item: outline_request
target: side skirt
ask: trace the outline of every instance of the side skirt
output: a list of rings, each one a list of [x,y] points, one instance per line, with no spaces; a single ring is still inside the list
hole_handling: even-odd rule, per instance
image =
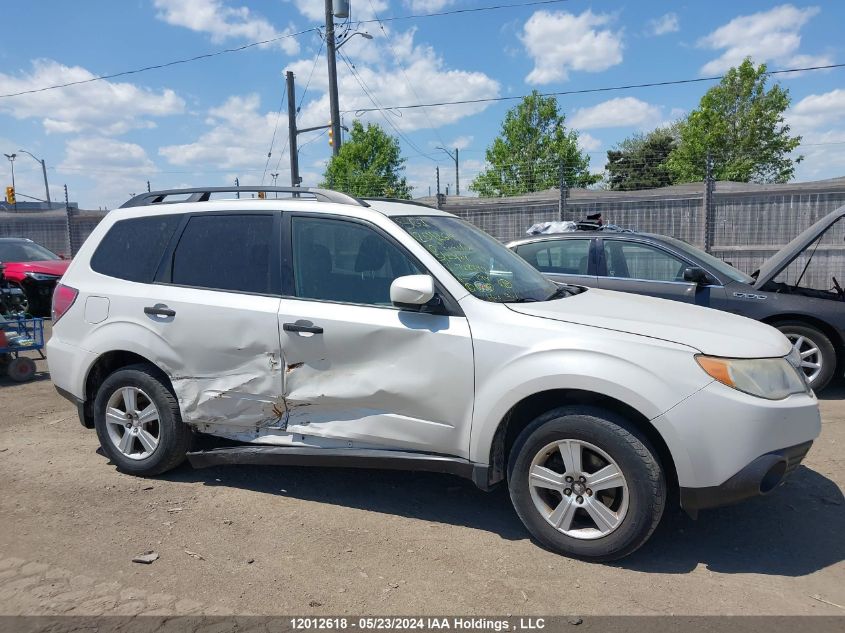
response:
[[[325,448],[240,445],[187,453],[192,466],[196,468],[238,464],[336,467],[436,472],[455,475],[471,480],[481,490],[490,490],[488,465],[475,463],[459,458],[433,454],[367,449]]]

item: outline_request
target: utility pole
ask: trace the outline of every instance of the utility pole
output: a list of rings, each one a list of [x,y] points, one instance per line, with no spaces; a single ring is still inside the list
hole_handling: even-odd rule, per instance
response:
[[[341,127],[339,107],[336,61],[336,48],[333,9],[333,0],[325,0],[326,45],[327,55],[329,88],[331,123],[333,140],[332,149],[333,155],[337,157],[341,144]]]
[[[300,186],[301,179],[299,175],[297,136],[295,83],[293,71],[286,71],[286,89],[288,97],[288,113],[289,137],[291,186],[296,187]],[[327,0],[330,5],[330,0]]]
[[[151,192],[151,185],[149,180],[146,181],[147,188],[147,192]]]
[[[240,186],[238,176],[237,178],[236,176],[235,181],[236,188],[239,188]],[[240,192],[238,191],[236,191],[236,195],[237,199],[240,199]]]
[[[566,200],[568,196],[568,189],[565,177],[565,164],[561,160],[559,176],[559,221],[564,221],[564,218],[566,206]]]
[[[440,180],[439,165],[436,168],[436,204],[437,210],[441,208]]]
[[[20,149],[17,151],[27,154],[35,160],[41,165],[45,189],[46,199],[47,204],[48,202],[48,207],[51,207],[51,200],[47,176],[45,160],[37,158],[37,157],[27,150]]]
[[[713,160],[709,149],[706,156],[705,175],[703,198],[704,224],[704,248],[705,252],[710,253],[713,245],[715,224],[714,211],[714,195],[715,185],[713,175]]]
[[[63,187],[64,189],[65,208],[66,216],[66,227],[67,239],[68,255],[72,258],[74,254],[73,246],[72,229],[71,211],[69,203],[68,190],[67,186],[65,183]]]
[[[444,147],[438,145],[437,149],[440,149],[446,153],[455,163],[455,195],[458,196],[460,195],[459,181],[459,149],[456,147],[454,151],[454,154]]]

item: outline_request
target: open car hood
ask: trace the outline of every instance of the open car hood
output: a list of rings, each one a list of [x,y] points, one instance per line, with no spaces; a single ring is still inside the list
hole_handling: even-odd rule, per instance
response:
[[[755,287],[760,288],[776,276],[835,222],[845,215],[845,206],[841,206],[818,221],[801,233],[775,254],[763,263],[756,276]]]

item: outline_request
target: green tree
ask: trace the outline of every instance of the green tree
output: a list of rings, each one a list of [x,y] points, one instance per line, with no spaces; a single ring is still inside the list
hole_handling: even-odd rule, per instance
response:
[[[320,186],[336,189],[357,197],[386,197],[410,199],[410,188],[403,173],[406,160],[401,157],[399,141],[385,132],[379,125],[368,123],[365,129],[360,121],[355,120],[352,125],[348,139],[344,141],[337,155],[332,157],[326,168]]]
[[[633,190],[658,188],[673,184],[672,176],[667,165],[667,158],[676,146],[676,132],[671,128],[658,128],[647,134],[636,134],[624,140],[614,149],[607,152],[606,178],[608,188],[612,190]]]
[[[507,113],[502,125],[500,134],[487,149],[486,157],[489,167],[475,178],[469,188],[483,196],[512,196],[551,188],[559,186],[561,165],[564,165],[564,177],[568,187],[583,187],[597,182],[601,176],[589,173],[589,158],[580,151],[577,145],[578,133],[565,127],[565,116],[559,113],[557,100],[553,97],[543,97],[535,90]]]
[[[679,144],[669,157],[667,163],[676,183],[704,180],[708,150],[713,158],[715,179],[745,182],[772,183],[786,182],[793,178],[795,166],[803,157],[790,155],[800,144],[801,136],[790,136],[790,127],[784,121],[784,113],[790,105],[789,91],[776,84],[770,90],[766,89],[767,76],[765,63],[756,67],[747,57],[740,66],[729,70],[719,84],[708,90],[702,98],[699,105],[679,126]]]

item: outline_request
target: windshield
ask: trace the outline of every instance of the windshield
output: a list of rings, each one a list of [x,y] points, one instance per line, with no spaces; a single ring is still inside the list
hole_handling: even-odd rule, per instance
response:
[[[505,303],[514,302],[545,301],[561,294],[558,287],[521,258],[492,237],[465,221],[455,217],[427,216],[399,216],[391,218],[433,255],[471,294],[486,301]]]
[[[754,279],[749,275],[740,271],[722,260],[681,240],[665,236],[660,236],[663,240],[695,258],[699,259],[707,266],[734,281],[750,284],[754,284]]]
[[[58,256],[47,249],[33,242],[19,241],[4,242],[0,240],[0,261],[5,262],[24,262],[39,261],[60,260]]]

